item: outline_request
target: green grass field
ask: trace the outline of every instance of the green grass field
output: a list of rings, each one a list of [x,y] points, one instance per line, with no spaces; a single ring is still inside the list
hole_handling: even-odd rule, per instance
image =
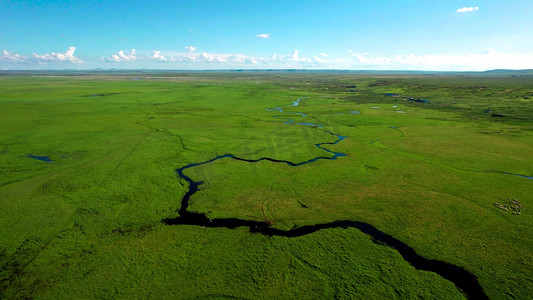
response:
[[[188,299],[225,298],[422,298],[459,299],[465,296],[453,283],[434,273],[415,269],[392,248],[372,242],[370,237],[355,229],[326,229],[298,238],[268,237],[241,228],[231,229],[165,225],[160,220],[177,217],[181,199],[188,190],[188,183],[175,173],[178,168],[228,154],[252,160],[266,157],[298,163],[320,156],[333,156],[314,145],[337,140],[330,132],[347,137],[340,143],[322,147],[348,155],[334,160],[321,160],[297,167],[265,161],[255,163],[222,159],[184,171],[194,180],[204,182],[190,200],[189,211],[204,213],[210,218],[234,218],[268,222],[280,230],[344,219],[366,222],[412,247],[420,256],[452,263],[473,273],[490,299],[526,299],[533,294],[532,180],[518,175],[533,177],[533,77],[490,77],[395,75],[368,75],[292,72],[198,72],[176,76],[123,75],[107,76],[1,76],[0,84],[0,298],[184,298]],[[493,203],[507,204],[515,198],[521,203],[520,213]],[[282,106],[285,112],[302,112],[305,116],[265,110]],[[287,117],[298,123],[314,123],[324,127],[286,124]],[[431,103],[410,102],[409,98],[426,99]],[[48,157],[51,162],[35,159],[28,156]],[[299,106],[285,107],[300,98]]]

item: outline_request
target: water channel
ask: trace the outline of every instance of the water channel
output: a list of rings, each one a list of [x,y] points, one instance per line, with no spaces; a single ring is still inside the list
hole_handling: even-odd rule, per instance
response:
[[[188,190],[181,200],[178,210],[179,216],[175,218],[161,220],[166,225],[190,225],[217,228],[224,228],[233,229],[239,227],[248,227],[250,232],[270,236],[280,236],[290,238],[298,237],[313,233],[323,229],[340,228],[355,228],[370,236],[375,244],[384,244],[395,249],[409,263],[417,269],[434,272],[453,283],[459,288],[471,299],[488,299],[477,279],[472,273],[458,266],[442,261],[425,258],[417,254],[415,250],[399,240],[379,230],[370,224],[358,221],[348,220],[338,220],[333,222],[297,227],[287,230],[273,228],[270,223],[236,218],[218,218],[210,219],[205,214],[188,211],[190,197],[198,191],[202,181],[196,181],[184,174],[185,170],[210,163],[222,159],[232,159],[252,163],[266,160],[275,163],[284,163],[291,167],[296,167],[314,162],[318,160],[334,160],[347,154],[335,152],[322,147],[326,145],[334,145],[342,141],[346,137],[327,131],[326,132],[338,138],[335,142],[314,144],[314,146],[334,156],[321,156],[310,159],[304,162],[296,163],[289,161],[265,157],[257,159],[247,159],[228,154],[222,155],[203,162],[189,164],[176,170],[177,174],[189,184]],[[282,107],[278,107],[265,109],[269,111],[284,113],[273,117],[279,118],[281,116],[285,117],[291,114],[295,115],[306,116],[303,112],[286,112]],[[323,125],[310,123],[297,123],[290,118],[286,121],[280,121],[286,124],[293,125],[311,126],[319,130],[324,130]],[[296,107],[300,105],[300,98],[291,104],[283,107]]]

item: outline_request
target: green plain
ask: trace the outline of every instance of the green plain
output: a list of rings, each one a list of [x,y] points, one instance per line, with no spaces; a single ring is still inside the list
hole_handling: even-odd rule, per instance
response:
[[[532,213],[533,180],[514,175],[533,176],[533,77],[493,77],[395,75],[368,75],[292,72],[200,72],[173,76],[0,76],[0,298],[166,298],[195,299],[218,298],[340,298],[457,299],[465,297],[452,283],[434,273],[414,269],[392,248],[375,243],[356,229],[328,229],[298,238],[268,237],[248,232],[245,228],[229,229],[163,225],[161,219],[176,217],[181,198],[187,190],[187,182],[177,176],[175,169],[228,153],[247,159],[272,158],[299,163],[318,156],[332,156],[314,145],[337,140],[328,131],[348,137],[337,144],[322,146],[348,156],[294,167],[267,161],[255,163],[223,159],[184,171],[195,181],[205,181],[191,199],[189,210],[203,213],[212,218],[237,218],[270,222],[274,227],[284,229],[339,220],[363,221],[406,243],[424,257],[453,263],[475,274],[490,299],[526,299],[533,294],[533,256]],[[524,206],[519,215],[494,207],[495,202],[504,204],[515,198]],[[264,110],[290,104],[300,98],[300,105],[283,110],[306,113],[306,117]],[[283,123],[286,119],[325,125],[321,128]],[[33,159],[29,155],[50,157],[52,163]],[[410,97],[430,100],[430,104],[408,101]]]

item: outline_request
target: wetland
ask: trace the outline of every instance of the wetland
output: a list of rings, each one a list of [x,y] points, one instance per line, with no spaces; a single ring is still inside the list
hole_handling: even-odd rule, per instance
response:
[[[164,298],[323,298],[341,297],[372,298],[527,298],[533,290],[529,279],[533,253],[530,212],[533,169],[533,103],[523,96],[533,91],[531,77],[364,75],[323,72],[196,72],[188,74],[152,74],[133,81],[121,76],[0,76],[0,133],[0,214],[0,297],[5,298],[155,297]],[[492,111],[506,117],[491,118]]]

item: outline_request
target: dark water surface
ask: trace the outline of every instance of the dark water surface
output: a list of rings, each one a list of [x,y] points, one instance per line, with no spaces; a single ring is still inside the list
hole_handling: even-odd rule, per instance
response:
[[[33,155],[29,155],[26,157],[30,158],[46,162],[51,162],[49,163],[54,162],[47,156],[39,156]]]

